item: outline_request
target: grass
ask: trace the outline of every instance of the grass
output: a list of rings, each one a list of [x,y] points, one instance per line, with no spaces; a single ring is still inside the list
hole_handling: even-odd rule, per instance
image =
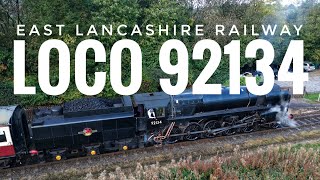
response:
[[[318,101],[320,93],[312,93],[304,95],[304,98],[310,101],[315,102],[320,102]]]
[[[173,161],[169,164],[161,167],[158,163],[150,166],[142,166],[141,164],[137,164],[137,168],[132,172],[127,172],[123,171],[119,168],[114,172],[112,172],[107,175],[108,179],[191,179],[320,179],[320,154],[320,142],[313,144],[303,144],[274,147],[266,149],[259,149],[256,151],[239,152],[236,150],[229,156],[215,156],[206,160],[195,160],[191,157],[181,160],[177,162]]]
[[[226,144],[222,146],[212,147],[210,145],[194,152],[186,154],[177,152],[171,155],[166,153],[166,155],[157,155],[130,162],[118,163],[111,166],[97,163],[97,165],[87,169],[68,168],[58,173],[41,174],[38,179],[54,180],[59,179],[65,179],[74,180],[83,179],[88,180],[115,179],[308,179],[320,179],[320,164],[318,159],[320,159],[320,130],[316,129],[315,130],[298,132],[291,136],[278,136],[271,138],[267,138],[249,139],[240,144]],[[288,142],[305,142],[306,139],[316,139],[314,143],[289,145]],[[295,164],[292,168],[290,163],[298,161],[301,164]],[[315,157],[316,159],[308,161],[309,156]],[[304,153],[306,151],[312,151],[312,155]],[[303,172],[301,171],[301,167],[306,167]],[[189,157],[180,159],[176,157]],[[302,164],[302,161],[309,164]]]
[[[114,171],[108,172],[106,169],[99,172],[90,173],[81,176],[77,176],[77,170],[67,172],[71,175],[67,179],[73,179],[96,180],[103,180],[108,179],[112,180],[131,179],[148,180],[155,179],[213,179],[320,179],[320,141],[316,141],[311,143],[276,146],[271,146],[267,148],[259,148],[255,150],[240,151],[239,148],[235,148],[233,152],[223,155],[217,155],[204,159],[191,157],[191,156],[177,161],[173,160],[165,164],[156,163],[149,165],[144,165],[137,163],[135,168],[127,169],[122,169],[118,166]],[[60,179],[61,175],[52,175],[42,178],[47,179]],[[65,179],[67,174],[64,174]]]

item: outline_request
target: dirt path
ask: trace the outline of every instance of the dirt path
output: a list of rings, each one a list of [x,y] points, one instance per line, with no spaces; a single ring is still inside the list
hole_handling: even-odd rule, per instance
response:
[[[309,77],[316,77],[320,76],[320,69],[317,70],[309,73]]]

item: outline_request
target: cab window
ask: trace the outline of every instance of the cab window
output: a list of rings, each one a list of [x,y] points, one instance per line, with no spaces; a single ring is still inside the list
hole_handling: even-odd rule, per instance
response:
[[[0,143],[3,142],[7,142],[6,136],[4,131],[0,131]]]
[[[157,117],[165,117],[165,108],[158,108],[157,110],[157,114],[156,112]]]

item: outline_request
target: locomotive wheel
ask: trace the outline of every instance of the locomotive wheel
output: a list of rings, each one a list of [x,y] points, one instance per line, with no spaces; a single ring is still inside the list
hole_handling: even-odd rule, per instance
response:
[[[203,130],[211,130],[216,129],[221,127],[221,125],[218,121],[214,120],[211,120],[204,124],[204,126]],[[204,137],[211,138],[222,134],[220,133],[215,133],[217,134],[209,133],[205,133],[204,135],[206,136]]]
[[[281,128],[281,124],[280,124],[277,122],[274,123],[270,126],[274,129],[276,129]]]
[[[229,136],[227,135],[232,135],[236,133],[236,129],[231,129],[224,131],[223,134]],[[224,127],[233,126],[233,123],[230,123],[226,122],[221,124],[223,125],[220,127]]]
[[[175,136],[173,137],[169,137],[166,139],[166,143],[171,144],[178,142],[180,139],[181,141],[181,136]],[[175,126],[174,126],[170,134],[170,135],[181,134],[182,132],[182,131],[179,127]],[[167,129],[170,127],[167,127],[163,132],[164,135],[167,131]]]
[[[185,128],[184,133],[189,133],[183,137],[185,138],[183,139],[187,140],[192,141],[196,140],[201,137],[201,133],[193,134],[188,134],[192,132],[200,131],[202,130],[201,126],[197,123],[191,123]]]
[[[243,128],[242,130],[244,133],[248,133],[258,130],[259,126],[258,122],[255,122],[251,125],[249,125]]]

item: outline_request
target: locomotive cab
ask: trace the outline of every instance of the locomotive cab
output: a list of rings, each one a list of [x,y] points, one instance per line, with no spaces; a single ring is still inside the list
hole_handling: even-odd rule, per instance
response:
[[[139,123],[138,128],[141,132],[147,129],[153,129],[163,125],[165,120],[167,119],[170,112],[168,107],[169,105],[170,100],[170,96],[166,94],[163,92],[155,92],[153,93],[149,93],[137,94],[133,95],[134,103],[137,107],[137,112],[138,116],[135,117],[139,118]]]

